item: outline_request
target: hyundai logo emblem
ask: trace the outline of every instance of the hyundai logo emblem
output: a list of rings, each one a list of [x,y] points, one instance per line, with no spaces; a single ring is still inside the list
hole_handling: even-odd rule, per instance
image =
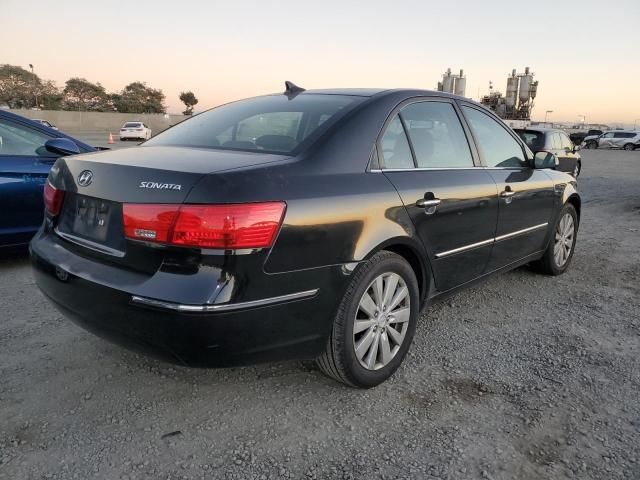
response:
[[[89,170],[85,170],[81,172],[80,173],[77,178],[78,184],[80,186],[85,187],[91,184],[93,176],[93,173]]]

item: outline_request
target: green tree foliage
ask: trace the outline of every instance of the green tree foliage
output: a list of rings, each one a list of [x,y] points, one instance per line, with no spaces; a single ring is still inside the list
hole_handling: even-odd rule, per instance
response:
[[[31,108],[36,106],[36,95],[39,94],[42,87],[42,82],[38,76],[21,67],[7,64],[4,64],[0,66],[0,103],[5,103],[11,108]]]
[[[94,84],[83,78],[75,78],[67,79],[63,93],[62,106],[64,110],[93,111],[107,111],[112,109],[108,96],[103,86],[99,83]]]
[[[192,115],[193,113],[194,106],[198,103],[198,99],[197,99],[192,91],[185,92],[181,92],[179,97],[180,101],[181,101],[185,104],[186,108],[183,112],[184,115]]]
[[[111,95],[113,105],[118,112],[127,113],[166,113],[166,108],[163,104],[165,96],[161,90],[148,87],[144,82],[133,82],[126,86],[121,93]]]

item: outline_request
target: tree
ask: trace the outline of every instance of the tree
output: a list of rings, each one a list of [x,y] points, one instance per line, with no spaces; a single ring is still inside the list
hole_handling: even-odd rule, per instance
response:
[[[188,91],[186,92],[181,92],[179,97],[180,101],[181,101],[185,104],[186,108],[183,112],[184,115],[192,115],[194,106],[198,103],[198,99],[197,99],[192,91]]]
[[[11,108],[30,108],[36,106],[36,94],[39,93],[39,89],[42,85],[41,81],[38,76],[19,66],[4,64],[0,66],[0,102],[5,103]]]
[[[99,83],[94,84],[83,78],[76,77],[66,81],[65,87],[62,93],[63,94],[62,105],[64,110],[97,111],[105,111],[110,109],[109,97],[106,92],[103,86]]]
[[[163,104],[165,96],[161,90],[148,87],[144,82],[133,82],[126,86],[120,94],[111,94],[111,99],[116,110],[123,113],[166,113],[166,108]]]

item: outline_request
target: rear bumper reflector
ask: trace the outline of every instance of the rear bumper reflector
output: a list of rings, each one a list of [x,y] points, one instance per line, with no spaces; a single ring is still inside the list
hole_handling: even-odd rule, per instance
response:
[[[181,304],[137,296],[131,296],[131,302],[142,306],[146,306],[187,313],[192,312],[196,313],[203,312],[225,312],[252,308],[270,305],[309,298],[314,296],[318,293],[319,289],[313,289],[279,296],[244,302],[209,305],[203,305]]]

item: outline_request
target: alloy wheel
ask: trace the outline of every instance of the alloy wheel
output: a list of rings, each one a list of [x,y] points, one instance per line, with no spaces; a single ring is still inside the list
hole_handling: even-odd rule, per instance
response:
[[[369,285],[360,299],[354,320],[353,333],[353,344],[356,356],[361,366],[369,370],[377,370],[386,366],[396,356],[404,341],[409,326],[410,314],[410,294],[406,284],[400,275],[392,272],[386,272],[375,278]]]
[[[575,226],[573,218],[570,213],[565,213],[564,215],[558,223],[555,233],[554,256],[554,260],[557,267],[561,268],[565,265],[569,258],[572,251],[575,232]]]

